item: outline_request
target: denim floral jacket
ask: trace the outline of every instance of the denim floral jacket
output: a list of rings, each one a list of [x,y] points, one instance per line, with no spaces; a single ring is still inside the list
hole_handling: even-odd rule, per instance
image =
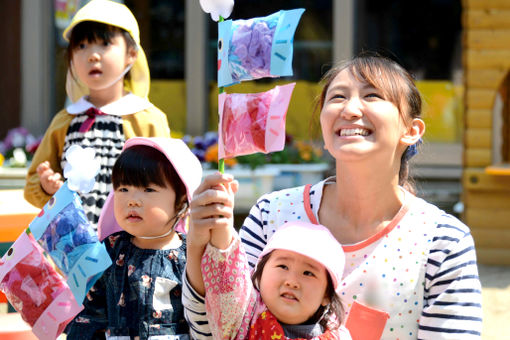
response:
[[[182,244],[179,248],[164,250],[140,249],[130,242],[131,236],[123,231],[112,235],[105,239],[105,244],[113,263],[89,292],[84,302],[85,309],[70,323],[66,330],[68,339],[91,339],[109,337],[133,338],[137,336],[141,339],[148,339],[153,336],[176,335],[183,335],[183,337],[167,337],[171,338],[186,339],[189,332],[183,313],[183,307],[181,301],[182,283],[181,278],[185,269],[186,255],[186,242],[184,235],[179,234],[182,240]]]

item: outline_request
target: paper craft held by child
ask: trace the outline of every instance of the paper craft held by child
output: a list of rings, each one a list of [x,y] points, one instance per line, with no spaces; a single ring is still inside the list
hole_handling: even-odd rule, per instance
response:
[[[77,191],[85,193],[92,189],[94,185],[94,179],[99,169],[99,164],[95,157],[95,151],[91,148],[84,148],[74,145],[68,149],[65,155],[67,162],[64,173],[67,179],[59,190],[50,199],[45,205],[39,214],[30,224],[30,230],[34,237],[50,256],[65,277],[77,301],[81,304],[88,291],[102,274],[104,270],[111,265],[111,261],[103,243],[99,242],[97,235],[86,216]]]
[[[219,158],[227,158],[259,152],[267,153],[282,150],[285,142],[285,120],[288,107],[295,83],[277,87],[267,92],[246,94],[229,94],[223,93],[219,95],[219,125],[218,152]]]
[[[32,332],[40,339],[54,339],[61,334],[66,325],[83,309],[82,305],[77,303],[72,292],[64,280],[55,270],[43,254],[43,250],[30,234],[23,232],[6,253],[0,261],[0,288],[5,294],[9,301],[22,317],[32,328]]]
[[[280,11],[265,17],[261,17],[244,20],[228,20],[219,23],[218,32],[218,87],[229,86],[243,81],[269,77],[292,76],[293,42],[294,34],[304,9],[294,9]]]

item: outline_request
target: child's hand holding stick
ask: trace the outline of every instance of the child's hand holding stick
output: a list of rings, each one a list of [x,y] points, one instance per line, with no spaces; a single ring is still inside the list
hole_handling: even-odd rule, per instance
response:
[[[212,245],[220,249],[227,249],[231,242],[233,233],[234,201],[234,195],[238,189],[238,182],[230,175],[217,172],[206,177],[195,192],[191,202],[190,225],[187,238],[188,242],[187,247],[188,254],[187,259],[187,272],[188,280],[198,293],[205,294],[200,267],[200,262],[207,243],[211,242]]]

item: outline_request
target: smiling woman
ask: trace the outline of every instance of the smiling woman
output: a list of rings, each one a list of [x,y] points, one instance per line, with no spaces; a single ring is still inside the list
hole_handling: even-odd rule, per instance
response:
[[[413,194],[413,187],[408,176],[408,163],[425,130],[421,116],[421,100],[420,95],[409,73],[394,61],[372,54],[365,54],[334,67],[325,75],[320,100],[320,121],[326,149],[335,161],[336,175],[314,184],[295,187],[263,195],[251,209],[239,232],[250,267],[255,266],[262,251],[284,224],[293,221],[302,221],[325,226],[342,245],[343,251],[338,256],[346,255],[346,264],[339,290],[345,309],[345,316],[351,315],[361,306],[369,318],[387,315],[385,327],[376,339],[445,339],[450,338],[479,339],[482,333],[481,292],[473,240],[469,228],[459,220]],[[201,286],[197,284],[200,273],[187,268],[188,282],[184,283],[183,300],[194,335],[200,339],[210,336],[204,311]],[[217,189],[218,184],[228,185],[228,179],[208,176],[201,187],[202,192],[215,191],[219,201],[227,208],[233,204],[234,198]],[[217,230],[225,227],[226,221],[220,218],[198,219],[194,228]],[[348,321],[347,325],[354,339],[368,339],[363,334],[363,330],[369,330],[376,325]],[[204,216],[214,215],[214,204],[202,202],[198,198],[191,203],[201,206]],[[201,233],[190,228],[188,249],[205,248],[205,244],[193,239],[190,235]],[[201,256],[188,252],[188,266],[200,262]],[[309,243],[302,252],[306,257],[308,248],[317,244]]]

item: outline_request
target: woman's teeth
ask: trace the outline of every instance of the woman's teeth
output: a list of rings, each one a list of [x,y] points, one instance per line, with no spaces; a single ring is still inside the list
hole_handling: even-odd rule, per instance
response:
[[[369,134],[369,130],[364,129],[360,128],[354,128],[352,129],[342,129],[340,132],[340,136],[356,136],[354,135],[368,136]]]

